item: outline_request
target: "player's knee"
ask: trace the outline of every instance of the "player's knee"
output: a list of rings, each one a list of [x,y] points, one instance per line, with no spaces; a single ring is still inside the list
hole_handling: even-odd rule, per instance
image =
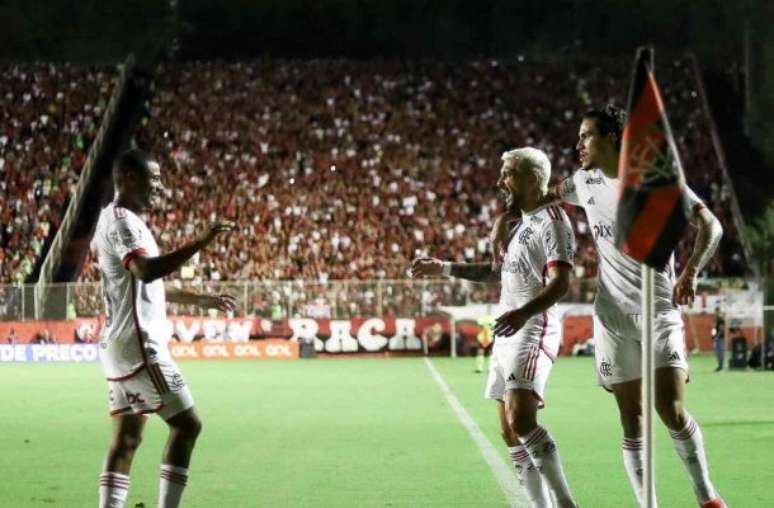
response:
[[[664,424],[669,428],[675,430],[680,430],[685,426],[686,422],[685,414],[682,402],[677,400],[656,400],[656,410]]]
[[[201,433],[203,426],[201,420],[197,416],[186,420],[183,424],[173,429],[180,437],[191,441],[195,441]]]
[[[142,437],[139,435],[127,434],[123,434],[116,437],[113,447],[116,452],[117,453],[124,456],[131,456],[139,447],[142,441]]]

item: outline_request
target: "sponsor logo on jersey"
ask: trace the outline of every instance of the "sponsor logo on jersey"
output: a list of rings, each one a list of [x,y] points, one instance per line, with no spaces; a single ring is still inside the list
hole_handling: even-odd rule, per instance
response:
[[[518,238],[518,242],[523,245],[527,245],[526,244],[534,234],[534,230],[532,228],[528,227],[527,227],[519,233]]]
[[[601,176],[597,176],[599,177],[590,177],[585,180],[586,185],[599,185],[603,183],[603,180]]]
[[[514,259],[510,257],[506,257],[502,266],[501,271],[503,272],[512,273],[525,274],[529,273],[530,269],[529,265],[525,260],[521,259]]]
[[[677,351],[673,351],[670,355],[668,359],[670,361],[678,361],[680,360],[680,356],[678,352]]]
[[[588,199],[586,204],[589,205],[595,205],[595,201],[593,196]]]
[[[602,361],[599,367],[599,371],[602,376],[606,377],[610,377],[612,374],[612,366],[609,362],[605,361]]]
[[[595,240],[602,238],[610,238],[614,237],[614,226],[610,224],[597,224],[593,226],[594,236]]]
[[[507,379],[507,381],[515,381],[516,379],[514,374],[512,372]]]
[[[126,395],[127,401],[130,405],[137,404],[145,404],[145,400],[141,397],[142,394],[138,392],[138,393],[127,392]]]

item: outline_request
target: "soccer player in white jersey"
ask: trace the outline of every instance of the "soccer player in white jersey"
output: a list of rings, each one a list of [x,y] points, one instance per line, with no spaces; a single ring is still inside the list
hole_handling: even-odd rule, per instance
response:
[[[418,258],[411,265],[411,276],[418,277],[451,276],[479,282],[501,281],[501,294],[497,319],[493,329],[494,341],[485,396],[496,401],[503,436],[521,484],[533,507],[552,507],[549,491],[554,495],[559,507],[576,507],[575,502],[569,488],[555,442],[550,434],[537,423],[537,412],[543,405],[545,387],[559,347],[561,325],[555,304],[568,290],[574,254],[574,235],[568,217],[558,206],[538,204],[546,193],[550,174],[550,161],[543,152],[534,148],[521,148],[504,153],[498,186],[506,196],[508,209],[521,209],[521,218],[508,230],[507,243],[497,263],[451,263],[432,258]]]
[[[229,295],[201,295],[179,291],[166,293],[162,278],[176,270],[218,235],[231,229],[229,224],[216,224],[190,243],[168,254],[161,254],[150,230],[138,215],[156,204],[162,189],[159,165],[139,149],[121,153],[114,164],[115,200],[101,211],[92,243],[101,274],[106,318],[100,342],[102,363],[109,384],[109,402],[113,425],[112,440],[100,479],[99,508],[122,508],[128,495],[130,470],[134,454],[140,443],[147,413],[157,413],[169,426],[169,437],[163,454],[160,475],[159,508],[178,507],[188,476],[188,468],[192,451],[201,427],[191,394],[167,348],[166,301],[226,310],[234,310],[234,299]]]
[[[597,293],[594,306],[594,331],[596,364],[599,383],[614,394],[619,408],[623,432],[623,461],[637,499],[641,504],[643,497],[642,489],[641,366],[641,264],[617,249],[614,242],[615,222],[620,183],[617,177],[618,160],[625,113],[618,108],[609,106],[585,113],[579,130],[577,147],[582,168],[549,190],[547,202],[558,199],[584,209],[594,238],[599,258]],[[722,226],[691,189],[686,189],[692,212],[691,222],[698,230],[694,248],[679,277],[675,274],[673,258],[664,269],[655,273],[655,319],[654,326],[656,410],[671,434],[675,448],[690,475],[698,502],[702,507],[713,508],[725,506],[710,480],[701,430],[684,407],[684,388],[689,376],[683,323],[678,304],[690,305],[694,299],[698,274],[713,255],[722,235]]]

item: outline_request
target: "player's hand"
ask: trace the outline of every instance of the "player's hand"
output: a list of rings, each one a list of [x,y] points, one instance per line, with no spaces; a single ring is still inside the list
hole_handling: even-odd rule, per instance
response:
[[[692,305],[695,298],[697,287],[697,278],[694,271],[684,270],[678,278],[673,289],[673,303],[676,305]]]
[[[439,277],[442,273],[442,264],[441,260],[434,258],[417,258],[412,263],[409,269],[409,274],[411,278]]]
[[[199,305],[204,308],[215,308],[223,312],[236,312],[236,298],[232,295],[223,293],[225,294],[213,295],[201,295]]]
[[[514,309],[503,314],[496,319],[495,324],[492,330],[495,335],[503,337],[510,337],[519,331],[524,325],[529,318],[529,316],[520,309]]]
[[[231,222],[222,222],[211,225],[204,233],[200,234],[197,240],[201,243],[202,247],[206,246],[220,234],[229,232],[234,229],[234,224]]]

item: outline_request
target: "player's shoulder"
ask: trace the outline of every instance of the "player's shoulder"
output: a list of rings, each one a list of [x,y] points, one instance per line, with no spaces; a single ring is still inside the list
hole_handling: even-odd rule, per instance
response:
[[[533,216],[539,218],[534,221],[542,228],[548,227],[550,225],[556,223],[569,224],[569,219],[563,207],[558,204],[552,204],[546,206],[536,214]]]
[[[111,203],[103,209],[101,219],[103,216],[107,225],[116,225],[137,226],[144,223],[136,213],[124,207],[118,206],[114,203]]]

